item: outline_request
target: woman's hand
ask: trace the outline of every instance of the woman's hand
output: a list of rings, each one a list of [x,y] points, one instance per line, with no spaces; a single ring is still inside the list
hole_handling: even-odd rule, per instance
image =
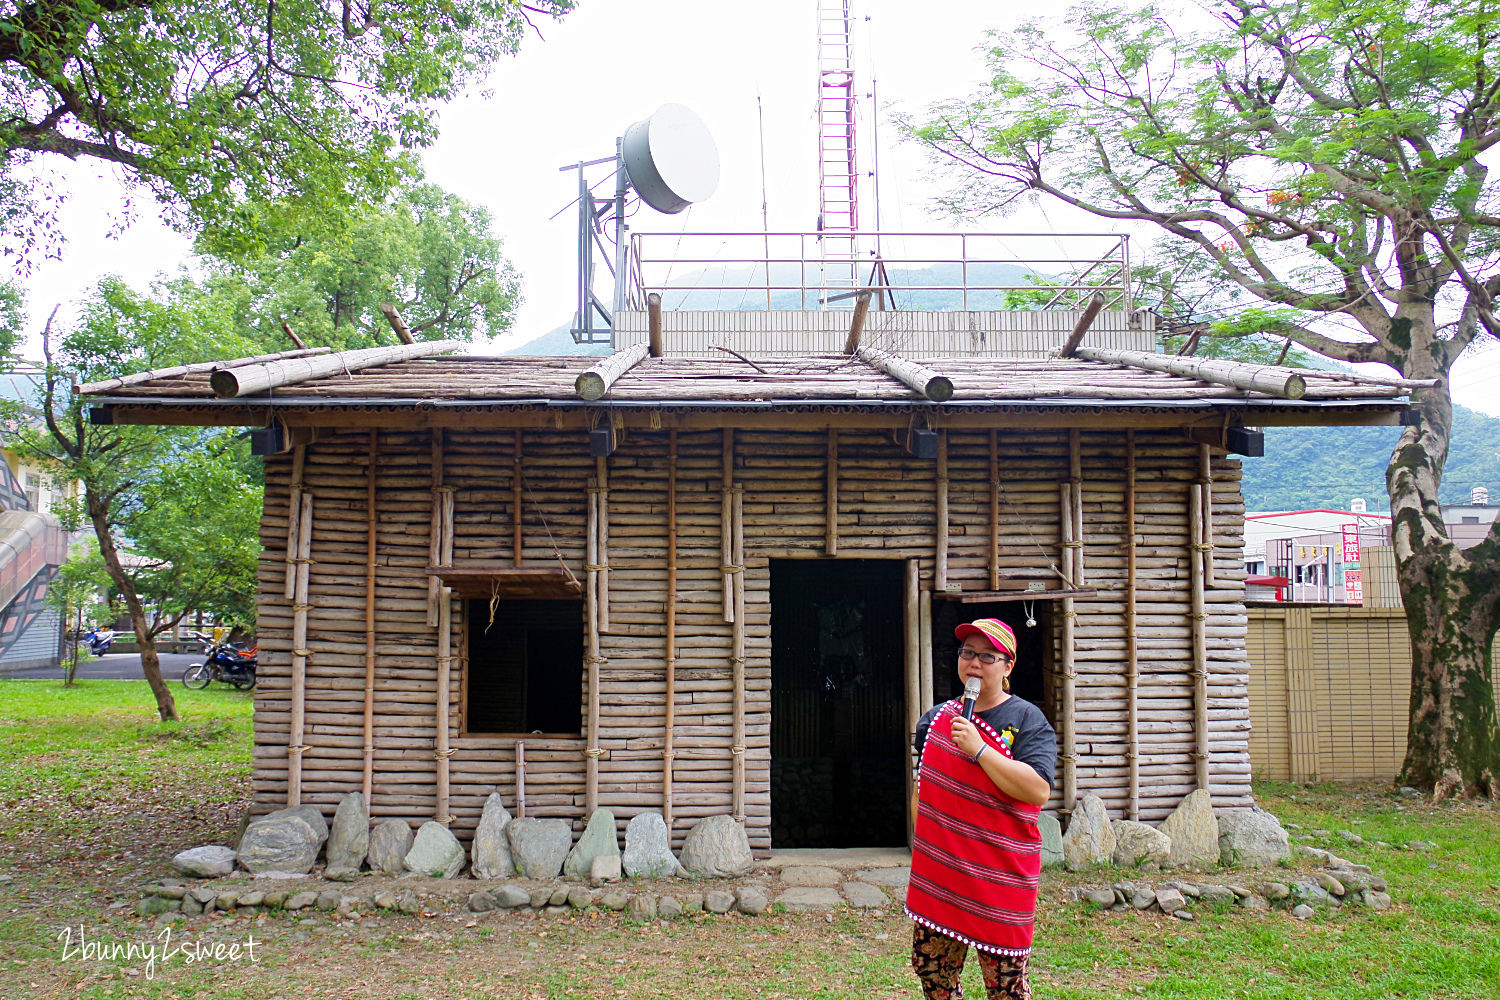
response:
[[[963,753],[972,758],[985,743],[976,726],[971,720],[965,719],[961,716],[954,716],[951,726],[951,736],[954,742]]]

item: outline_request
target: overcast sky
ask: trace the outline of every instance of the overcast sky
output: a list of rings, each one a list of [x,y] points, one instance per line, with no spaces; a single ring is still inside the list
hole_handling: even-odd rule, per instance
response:
[[[549,219],[576,195],[576,174],[558,172],[565,164],[612,155],[622,130],[669,101],[689,106],[704,120],[718,147],[722,176],[714,197],[675,217],[643,211],[630,221],[638,231],[745,231],[761,229],[761,155],[756,96],[763,106],[769,228],[804,232],[814,228],[818,204],[816,146],[816,0],[766,0],[750,6],[688,0],[582,0],[578,9],[558,23],[538,22],[543,37],[528,37],[519,55],[502,63],[488,84],[489,96],[470,96],[444,109],[442,139],[424,156],[429,179],[491,210],[508,256],[524,275],[525,302],[506,346],[530,339],[570,319],[574,308],[576,218],[571,210]],[[934,100],[968,94],[985,76],[978,48],[986,30],[1016,17],[1010,5],[970,2],[925,6],[891,0],[854,0],[856,70],[862,95],[874,87],[887,111],[863,114],[858,138],[861,168],[880,165],[880,221],[886,231],[950,230],[955,224],[928,211],[937,192],[916,149],[896,143],[889,108],[918,110]],[[159,272],[174,270],[187,253],[187,242],[157,223],[152,203],[141,203],[128,226],[119,232],[120,185],[105,168],[50,165],[72,193],[62,221],[69,240],[61,262],[48,262],[27,281],[32,333],[55,303],[72,301],[103,274],[114,272],[143,287]],[[1465,404],[1500,416],[1500,349],[1455,370],[1455,396]],[[985,222],[987,230],[1041,232],[1106,231],[1108,227],[1054,208]],[[862,193],[862,226],[874,227],[873,198]]]

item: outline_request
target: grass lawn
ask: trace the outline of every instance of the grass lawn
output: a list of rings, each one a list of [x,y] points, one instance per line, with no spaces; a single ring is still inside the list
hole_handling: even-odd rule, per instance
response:
[[[86,681],[72,690],[50,681],[0,681],[0,997],[429,998],[870,998],[919,996],[908,962],[910,925],[897,911],[747,917],[702,915],[672,922],[633,923],[612,912],[546,916],[510,911],[470,914],[460,906],[421,916],[372,914],[356,920],[302,912],[184,918],[171,925],[174,943],[256,943],[255,960],[186,962],[180,954],[147,972],[141,960],[64,955],[60,931],[80,928],[96,943],[158,942],[163,929],[153,921],[101,913],[111,900],[138,898],[140,885],[169,874],[167,858],[182,847],[228,840],[249,797],[251,695],[225,689],[173,690],[186,722],[161,725],[144,682]],[[1198,908],[1197,921],[1091,911],[1066,900],[1068,886],[1131,877],[1119,871],[1044,877],[1032,981],[1037,998],[1486,998],[1500,997],[1500,810],[1485,802],[1429,807],[1382,786],[1260,785],[1260,803],[1325,847],[1386,875],[1396,904],[1384,913],[1357,907],[1323,911],[1304,924],[1283,911],[1266,914]],[[1222,873],[1221,882],[1291,876],[1280,870],[1260,875]],[[969,997],[984,996],[973,962],[965,977]],[[1437,843],[1431,852],[1393,846],[1417,840]],[[1366,844],[1350,843],[1338,831],[1356,832]]]

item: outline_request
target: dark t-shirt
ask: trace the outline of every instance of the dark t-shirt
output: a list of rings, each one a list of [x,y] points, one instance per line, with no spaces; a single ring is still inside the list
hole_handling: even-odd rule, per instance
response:
[[[1014,695],[992,709],[974,712],[1002,736],[1008,728],[1015,736],[1011,747],[1013,759],[1029,764],[1052,787],[1057,763],[1057,745],[1055,732],[1040,709],[1031,703]],[[919,721],[915,732],[913,744],[920,759],[928,731],[942,704],[938,704],[923,715]]]

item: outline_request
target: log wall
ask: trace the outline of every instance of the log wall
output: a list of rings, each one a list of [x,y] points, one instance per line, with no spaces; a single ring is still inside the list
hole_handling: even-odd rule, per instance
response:
[[[834,536],[839,558],[916,560],[920,587],[930,594],[936,576],[938,507],[947,519],[945,580],[967,591],[990,589],[992,532],[998,532],[998,574],[1054,581],[1061,565],[1059,485],[1070,475],[1068,432],[998,432],[999,489],[993,487],[988,431],[946,431],[947,501],[939,505],[936,463],[908,455],[903,432],[845,428],[838,431],[836,497],[828,497],[828,430],[735,432],[733,485],[743,491],[743,810],[754,851],[770,851],[770,559],[824,557]],[[1136,512],[1139,816],[1157,821],[1196,786],[1195,753],[1205,753],[1216,806],[1250,803],[1249,721],[1238,462],[1220,458],[1212,465],[1212,582],[1204,585],[1208,732],[1196,732],[1190,495],[1200,482],[1199,447],[1173,434],[1137,432]],[[607,464],[607,630],[599,635],[598,801],[623,823],[641,810],[662,808],[665,739],[668,431],[625,434]],[[438,814],[438,634],[428,615],[434,475],[432,432],[382,427],[377,436],[372,816],[424,821]],[[314,497],[299,798],[331,813],[340,795],[361,789],[364,749],[369,431],[328,433],[306,448],[301,486]],[[676,433],[676,657],[671,807],[676,844],[699,817],[733,810],[736,627],[724,619],[723,430],[681,430]],[[514,563],[518,495],[523,567],[567,566],[580,581],[587,576],[589,485],[597,471],[582,434],[533,430],[521,432],[521,483],[516,483],[516,432],[450,429],[441,436],[441,486],[452,489],[452,562]],[[1082,563],[1098,596],[1074,600],[1074,769],[1078,794],[1099,793],[1116,818],[1130,814],[1126,613],[1125,438],[1123,431],[1081,433]],[[257,812],[282,807],[288,796],[293,607],[285,592],[292,456],[268,457],[259,582],[261,670],[256,705],[254,782]],[[454,831],[467,840],[487,795],[497,788],[515,810],[517,738],[471,734],[464,727],[466,603],[453,598],[449,692],[449,810]],[[524,737],[526,814],[584,820],[587,731],[575,737]],[[1063,661],[1061,616],[1053,611],[1049,678]],[[1060,730],[1059,684],[1050,682],[1048,713]],[[1065,810],[1061,767],[1053,807]]]

